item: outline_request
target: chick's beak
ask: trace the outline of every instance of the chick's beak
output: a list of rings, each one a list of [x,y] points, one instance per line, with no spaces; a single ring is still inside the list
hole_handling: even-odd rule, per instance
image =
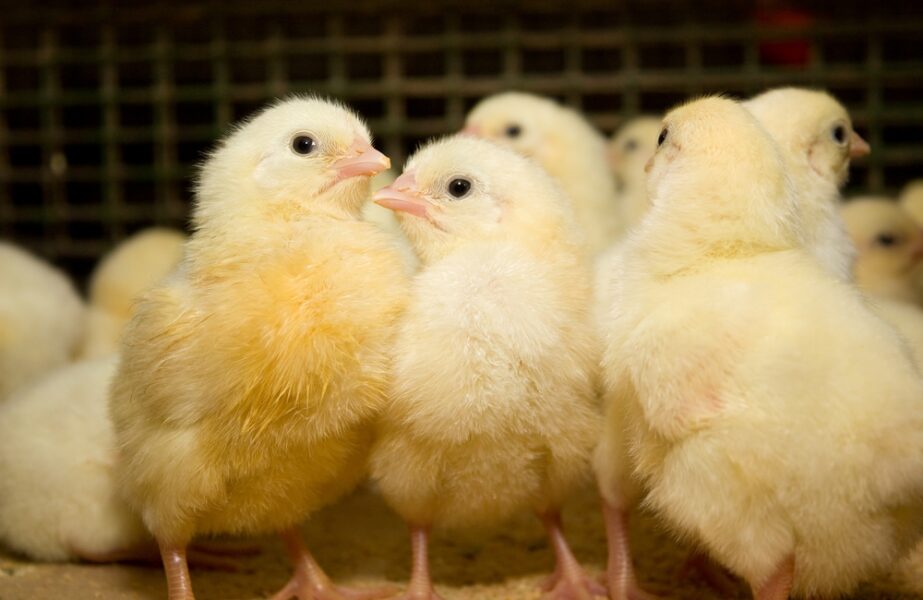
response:
[[[372,198],[375,203],[383,207],[394,211],[403,212],[422,218],[428,218],[427,204],[416,190],[415,174],[411,171],[403,174],[395,180],[392,184],[377,191]]]
[[[857,133],[853,131],[850,136],[849,153],[850,158],[859,158],[868,155],[871,150],[870,145]]]
[[[336,174],[336,182],[358,176],[371,176],[379,173],[389,168],[391,163],[389,158],[374,148],[367,142],[360,138],[356,138],[344,157],[334,162],[332,167]]]

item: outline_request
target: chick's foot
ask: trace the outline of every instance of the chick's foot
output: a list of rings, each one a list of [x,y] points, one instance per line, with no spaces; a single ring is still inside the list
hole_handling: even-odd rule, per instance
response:
[[[159,544],[160,552],[167,580],[168,600],[195,600],[188,568],[185,545]]]
[[[628,534],[628,512],[604,502],[603,509],[608,545],[608,560],[606,577],[608,590],[608,599],[613,600],[657,600],[658,597],[643,590],[638,584],[635,577],[634,568],[630,552]]]
[[[433,585],[429,569],[428,556],[428,545],[429,531],[427,526],[410,525],[410,531],[412,554],[412,569],[411,580],[405,593],[396,596],[391,600],[444,600],[436,592]]]
[[[351,589],[334,585],[304,545],[297,528],[281,533],[295,572],[289,582],[270,600],[374,600],[392,595],[396,589],[390,587],[359,589]]]
[[[587,575],[573,554],[564,536],[560,514],[557,510],[539,515],[547,531],[556,557],[556,565],[553,574],[546,579],[541,586],[545,598],[552,600],[590,600],[595,597],[606,597],[606,588]]]

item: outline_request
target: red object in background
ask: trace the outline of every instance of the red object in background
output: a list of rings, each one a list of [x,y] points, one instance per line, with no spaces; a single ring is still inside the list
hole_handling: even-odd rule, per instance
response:
[[[794,37],[775,41],[762,41],[759,45],[759,50],[761,62],[768,64],[796,67],[805,67],[810,61],[810,40],[806,37]],[[807,31],[814,22],[814,17],[808,12],[792,8],[766,8],[755,12],[755,23],[760,27],[803,29]]]

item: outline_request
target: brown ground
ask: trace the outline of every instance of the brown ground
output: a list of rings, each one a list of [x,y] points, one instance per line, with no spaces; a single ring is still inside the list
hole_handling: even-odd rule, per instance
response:
[[[447,600],[490,599],[528,600],[540,598],[536,585],[552,570],[552,556],[537,520],[526,516],[502,530],[462,540],[437,535],[431,548],[433,573],[437,589]],[[338,581],[371,584],[386,581],[402,583],[408,579],[409,546],[404,526],[372,493],[360,491],[314,517],[305,528],[307,542],[330,575]],[[27,563],[0,552],[0,600],[109,600],[152,600],[165,598],[165,585],[159,568],[121,565],[54,565]],[[641,579],[649,590],[671,599],[695,599],[716,598],[720,595],[695,579],[679,581],[675,575],[686,553],[658,529],[652,520],[642,515],[635,521],[632,534]],[[248,571],[238,573],[192,570],[198,600],[246,600],[266,598],[283,585],[290,574],[279,542],[272,538],[261,539],[262,555],[243,559]],[[588,491],[566,508],[565,522],[575,553],[589,569],[598,574],[605,561],[605,541],[595,498]],[[897,593],[896,586],[882,582],[862,590],[855,600],[921,598]],[[749,598],[749,593],[741,586],[738,598]]]

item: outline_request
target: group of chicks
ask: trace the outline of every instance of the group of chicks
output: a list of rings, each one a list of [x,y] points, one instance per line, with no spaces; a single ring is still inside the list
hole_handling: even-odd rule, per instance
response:
[[[869,151],[841,104],[823,92],[785,87],[742,102],[710,96],[623,126],[609,146],[580,114],[547,99],[515,92],[486,98],[472,110],[461,133],[428,143],[409,159],[402,174],[370,195],[370,181],[391,167],[359,117],[335,102],[296,97],[275,103],[234,129],[205,160],[198,179],[192,233],[164,278],[135,289],[114,318],[100,298],[121,295],[94,277],[88,318],[78,298],[52,312],[57,365],[82,344],[78,327],[122,333],[118,352],[67,367],[0,400],[0,542],[39,560],[115,560],[160,552],[171,600],[193,599],[188,561],[221,561],[196,537],[280,532],[295,572],[274,600],[386,597],[392,589],[349,590],[332,584],[300,539],[299,522],[367,479],[410,527],[413,573],[402,599],[438,599],[429,574],[427,548],[430,528],[467,529],[495,525],[521,511],[534,511],[547,529],[557,566],[543,588],[550,599],[651,599],[634,577],[627,532],[629,513],[643,503],[698,552],[746,580],[758,600],[840,596],[903,560],[916,569],[923,514],[923,312],[913,303],[923,235],[894,202],[839,203],[850,160]],[[564,500],[594,474],[602,499],[610,555],[603,584],[587,575],[567,546],[559,511]],[[35,322],[16,317],[0,321],[0,373],[25,376],[45,340]],[[17,300],[31,310],[47,299],[43,295]],[[34,337],[9,337],[6,332],[19,327]],[[128,276],[148,272],[136,262]]]

